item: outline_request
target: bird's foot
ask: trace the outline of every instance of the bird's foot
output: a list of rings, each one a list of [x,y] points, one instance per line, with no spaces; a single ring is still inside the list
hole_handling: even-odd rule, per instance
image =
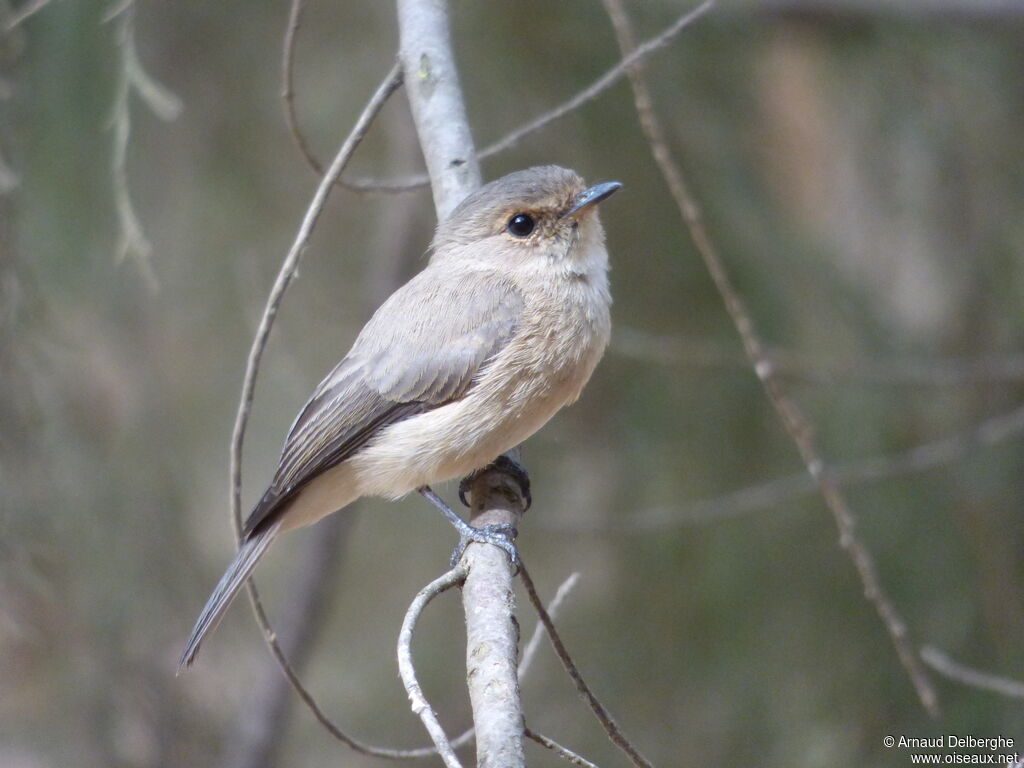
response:
[[[532,504],[531,483],[528,471],[521,463],[503,454],[496,459],[490,464],[465,476],[460,482],[458,492],[459,500],[468,508],[472,507],[466,495],[470,490],[473,483],[480,475],[492,469],[496,469],[509,475],[519,484],[524,502],[524,511],[528,510]]]
[[[452,568],[458,563],[469,543],[474,542],[491,544],[500,548],[508,554],[514,567],[518,573],[520,560],[514,541],[517,535],[517,529],[512,524],[491,524],[475,528],[460,517],[428,486],[421,486],[417,491],[439,509],[454,528],[459,532],[460,540],[452,555]]]
[[[513,525],[507,523],[503,524],[489,524],[479,528],[466,524],[467,531],[460,530],[460,540],[452,553],[451,562],[452,567],[456,566],[461,559],[468,545],[473,542],[482,543],[488,543],[503,549],[509,556],[511,562],[518,573],[520,562],[519,554],[514,542],[518,534],[517,530]]]

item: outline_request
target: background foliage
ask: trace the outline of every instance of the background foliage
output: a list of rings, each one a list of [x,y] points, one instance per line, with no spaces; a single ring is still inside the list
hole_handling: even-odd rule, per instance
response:
[[[105,4],[86,0],[50,5],[2,37],[0,235],[0,764],[19,767],[223,765],[245,729],[247,701],[277,676],[244,607],[234,608],[191,674],[175,679],[174,664],[190,623],[232,552],[226,502],[227,444],[247,349],[266,293],[315,185],[287,134],[278,99],[284,4],[139,4],[134,39],[143,68],[182,100],[182,114],[165,123],[133,95],[127,166],[130,195],[152,249],[153,291],[134,255],[119,262],[110,122],[123,55]],[[575,168],[592,181],[620,179],[626,189],[603,209],[613,263],[616,339],[581,401],[526,444],[536,497],[519,542],[536,580],[550,592],[573,569],[583,576],[559,623],[583,670],[633,738],[658,765],[907,765],[908,753],[882,747],[885,734],[1023,737],[1021,703],[940,679],[941,720],[926,717],[816,495],[790,492],[727,514],[721,496],[802,471],[796,454],[769,406],[647,151],[626,83],[484,165],[487,177],[549,161]],[[905,1],[876,12],[871,3],[724,4],[648,63],[658,109],[726,261],[765,338],[782,353],[788,387],[813,420],[827,457],[838,463],[901,453],[1015,411],[1024,392],[1024,174],[1024,27],[1019,11]],[[987,671],[1024,679],[1022,561],[1024,479],[1019,414],[993,446],[956,438],[957,460],[848,487],[864,539],[915,640]],[[335,192],[270,342],[246,449],[246,503],[262,491],[293,413],[347,347],[388,284],[418,269],[434,223],[428,193],[364,196]],[[328,711],[367,740],[410,747],[425,742],[396,679],[392,648],[409,598],[445,566],[452,532],[420,499],[359,505],[306,678]],[[453,3],[454,36],[471,120],[480,146],[583,87],[618,59],[613,33],[597,2]],[[328,157],[393,59],[397,37],[390,3],[311,4],[300,34],[296,63],[297,110],[316,151]],[[524,685],[529,722],[606,766],[619,763],[548,653]],[[429,614],[416,646],[422,679],[450,732],[466,725],[458,605],[447,599]],[[353,164],[358,175],[400,175],[418,170],[419,156],[403,95],[398,94]],[[283,765],[371,764],[346,753],[302,710],[281,723]],[[282,541],[258,572],[273,617],[285,613],[312,529]],[[682,9],[664,1],[629,6],[644,37],[660,30]]]

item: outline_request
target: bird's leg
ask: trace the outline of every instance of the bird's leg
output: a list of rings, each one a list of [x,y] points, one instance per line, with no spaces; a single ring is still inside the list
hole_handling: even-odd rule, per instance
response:
[[[520,486],[524,502],[524,512],[528,510],[532,504],[531,483],[528,471],[522,464],[507,455],[503,454],[497,458],[490,464],[481,469],[475,471],[466,476],[460,481],[458,493],[460,501],[467,507],[472,507],[465,495],[470,489],[473,482],[483,473],[492,469],[496,469],[510,475]]]
[[[514,541],[518,533],[514,526],[507,524],[496,524],[474,527],[460,517],[428,486],[424,485],[416,490],[442,512],[446,518],[460,534],[460,541],[453,552],[451,563],[453,567],[457,564],[470,542],[488,543],[503,549],[509,556],[513,565],[518,568],[520,560]]]

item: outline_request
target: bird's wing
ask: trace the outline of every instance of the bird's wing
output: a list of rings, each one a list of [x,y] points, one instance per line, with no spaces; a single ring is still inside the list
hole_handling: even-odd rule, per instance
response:
[[[393,294],[376,312],[358,337],[350,352],[316,389],[289,431],[274,480],[245,523],[245,535],[271,522],[287,500],[318,475],[349,457],[385,427],[463,397],[484,364],[505,346],[514,333],[523,305],[522,296],[512,283],[491,272],[465,271],[456,278],[440,278],[430,267]]]

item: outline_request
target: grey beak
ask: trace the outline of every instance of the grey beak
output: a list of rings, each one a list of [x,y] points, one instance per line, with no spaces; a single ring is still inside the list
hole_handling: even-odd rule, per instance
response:
[[[607,198],[623,186],[620,182],[615,181],[598,184],[587,189],[576,197],[570,209],[563,214],[563,217],[572,215],[586,208],[599,203]]]

